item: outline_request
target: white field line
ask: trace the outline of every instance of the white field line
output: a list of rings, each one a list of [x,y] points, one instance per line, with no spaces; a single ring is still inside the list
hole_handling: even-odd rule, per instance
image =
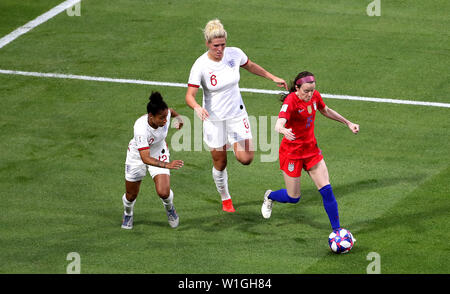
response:
[[[52,18],[65,10],[72,7],[76,4],[82,0],[67,0],[56,6],[50,10],[43,14],[39,16],[33,20],[18,28],[9,34],[0,39],[0,48],[2,48],[22,35],[28,32],[36,27]]]
[[[187,83],[177,83],[169,82],[151,81],[131,79],[125,79],[101,77],[95,77],[91,76],[53,73],[27,72],[23,71],[7,70],[0,69],[0,74],[39,77],[49,78],[72,79],[91,81],[132,84],[148,85],[174,87],[187,87]],[[321,93],[322,97],[326,98],[373,102],[384,103],[401,104],[427,106],[450,108],[450,103],[429,102],[423,101],[400,100],[396,99],[353,96],[346,95],[324,94]],[[268,94],[274,94],[279,95],[286,92],[282,91],[260,89],[240,88],[241,92],[246,92]]]

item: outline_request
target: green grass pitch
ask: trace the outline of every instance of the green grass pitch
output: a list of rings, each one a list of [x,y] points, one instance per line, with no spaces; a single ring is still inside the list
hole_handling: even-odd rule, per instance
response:
[[[331,274],[336,273],[365,274],[370,263],[367,257],[371,252],[379,253],[381,274],[425,274],[450,272],[450,250],[448,228],[450,224],[450,124],[448,108],[329,99],[324,99],[326,104],[361,126],[361,132],[355,136],[345,126],[317,115],[316,136],[323,151],[339,206],[341,224],[355,235],[357,242],[350,254],[337,255],[330,252],[326,241],[331,229],[318,192],[305,172],[302,177],[302,200],[296,205],[275,204],[271,220],[262,219],[260,209],[265,189],[281,189],[284,184],[277,162],[263,162],[260,157],[269,153],[259,149],[251,166],[239,165],[230,152],[228,162],[229,186],[237,213],[224,213],[211,176],[211,159],[208,151],[171,151],[171,159],[185,160],[184,168],[172,172],[171,181],[180,222],[178,229],[171,229],[150,177],[145,178],[135,208],[135,227],[130,231],[120,229],[123,208],[121,198],[124,191],[124,160],[134,121],[143,113],[150,91],[159,90],[170,106],[193,121],[193,112],[184,103],[185,88],[4,75],[0,75],[0,273],[39,273],[64,274],[70,262],[66,258],[70,252],[80,253],[82,273],[242,274]],[[441,0],[407,1],[381,1],[381,16],[369,17],[366,12],[368,1],[181,1],[82,0],[80,16],[68,16],[65,11],[0,49],[0,69],[186,83],[192,63],[205,49],[201,30],[209,19],[218,17],[229,33],[228,45],[242,48],[252,60],[278,76],[290,81],[300,71],[307,70],[316,74],[318,91],[324,93],[450,103],[449,2]],[[59,4],[63,0],[1,0],[0,5],[0,38]],[[255,118],[277,116],[280,105],[277,95],[242,93],[249,113]],[[241,87],[278,90],[272,83],[241,70]],[[167,140],[169,145],[176,129],[171,129]]]

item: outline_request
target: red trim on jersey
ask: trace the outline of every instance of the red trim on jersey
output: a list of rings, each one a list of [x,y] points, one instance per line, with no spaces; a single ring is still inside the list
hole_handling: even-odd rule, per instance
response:
[[[138,151],[140,151],[150,149],[150,147],[142,147],[144,148],[139,148]]]
[[[193,84],[188,84],[188,88],[189,87],[199,88],[201,86]]]
[[[240,66],[242,67],[246,66],[249,62],[249,57],[246,62],[242,65]]]

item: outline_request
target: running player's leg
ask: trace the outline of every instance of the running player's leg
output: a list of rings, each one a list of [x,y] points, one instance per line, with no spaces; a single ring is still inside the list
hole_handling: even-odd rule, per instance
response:
[[[122,195],[122,200],[124,211],[122,222],[122,228],[127,229],[132,229],[133,223],[134,214],[133,212],[137,197],[139,193],[140,185],[143,178],[146,174],[146,169],[145,165],[135,165],[125,164],[125,188],[126,192]]]
[[[237,160],[244,165],[248,165],[253,161],[254,157],[254,152],[253,143],[251,139],[245,139],[234,143],[233,146],[234,153]]]
[[[301,173],[303,165],[303,160],[299,159],[292,159],[279,155],[280,164],[280,168],[282,171],[286,189],[281,189],[273,192],[267,197],[270,199],[278,202],[285,203],[296,203],[300,200],[301,194],[300,185],[300,181]]]
[[[176,212],[173,202],[174,194],[170,187],[170,174],[156,174],[153,178],[155,185],[155,189],[163,204],[167,215],[169,224],[172,228],[176,228],[179,224],[179,218]]]
[[[264,195],[264,200],[261,209],[262,214],[264,218],[270,218],[274,201],[282,203],[292,203],[294,204],[299,202],[301,194],[300,187],[300,180],[303,162],[302,160],[298,159],[291,159],[283,155],[281,152],[279,156],[280,165],[280,169],[282,170],[286,188],[277,190],[278,191],[267,190]]]
[[[126,180],[125,183],[126,189],[126,193],[123,195],[122,200],[124,207],[124,214],[130,216],[134,215],[133,214],[134,204],[139,192],[141,181],[131,182]]]
[[[222,204],[222,210],[229,212],[234,212],[235,210],[233,206],[230,194],[228,188],[228,176],[226,167],[227,165],[227,156],[226,145],[220,148],[216,148],[211,150],[211,154],[213,162],[212,174],[217,190],[221,196]]]
[[[224,121],[203,121],[203,139],[210,149],[213,163],[212,172],[212,176],[217,189],[221,197],[223,210],[229,212],[234,212],[235,210],[232,204],[231,196],[230,196],[228,188],[228,176],[226,167],[227,165],[227,143],[226,126]]]
[[[323,199],[324,208],[327,214],[333,230],[340,227],[339,215],[338,210],[338,205],[336,200],[331,186],[329,180],[329,176],[327,167],[323,159],[320,161],[307,171],[316,186]]]
[[[158,195],[162,201],[164,206],[167,210],[173,209],[173,193],[170,188],[170,176],[167,174],[159,174],[153,177],[153,179],[155,184],[155,189]]]
[[[157,194],[160,198],[162,202],[166,212],[168,219],[169,225],[173,228],[177,227],[179,223],[179,218],[177,214],[173,203],[174,195],[170,185],[170,170],[166,168],[162,168],[154,166],[148,165],[148,171],[153,180],[155,184],[155,189]],[[158,148],[154,148],[151,152],[151,156],[155,158],[159,158],[165,162],[170,162],[170,152],[168,148],[167,149],[167,144],[164,144]]]
[[[237,160],[244,165],[249,165],[253,161],[254,155],[254,148],[252,140],[252,134],[248,116],[249,115],[245,114],[240,117],[228,120],[226,122],[227,139],[229,143],[233,146],[234,153]]]

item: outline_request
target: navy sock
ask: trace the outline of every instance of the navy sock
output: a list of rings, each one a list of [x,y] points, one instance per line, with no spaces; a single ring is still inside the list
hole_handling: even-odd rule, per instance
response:
[[[300,198],[293,198],[289,196],[286,189],[279,189],[281,190],[273,191],[269,194],[268,198],[274,201],[280,202],[283,203],[295,203],[299,202]]]
[[[320,189],[319,191],[322,196],[323,200],[323,203],[324,207],[329,219],[333,230],[340,228],[339,216],[338,209],[338,205],[332,190],[332,188],[330,184],[328,184]]]

